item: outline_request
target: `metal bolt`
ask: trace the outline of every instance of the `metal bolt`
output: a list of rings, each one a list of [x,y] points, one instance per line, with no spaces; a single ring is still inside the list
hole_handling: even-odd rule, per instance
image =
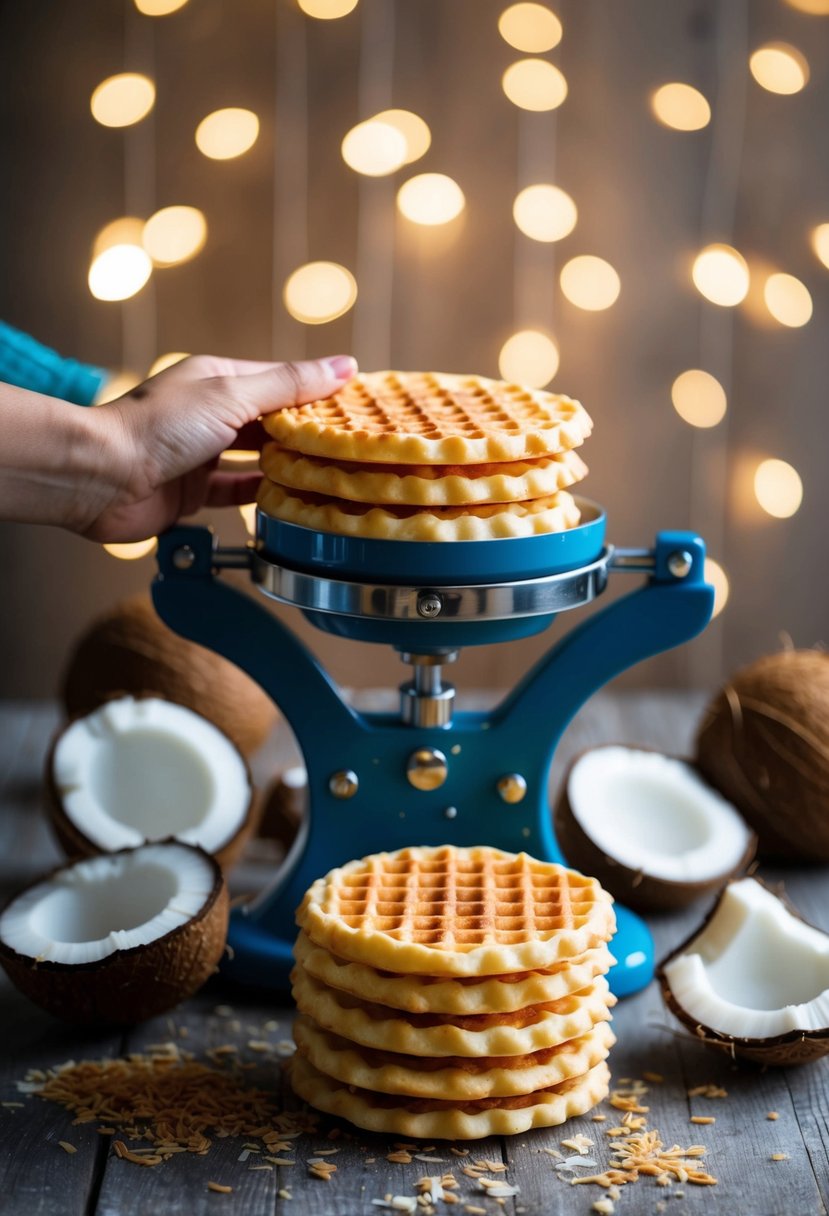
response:
[[[196,553],[190,545],[184,545],[173,551],[172,558],[172,564],[177,570],[184,571],[191,569],[195,563],[196,559]]]
[[[433,592],[423,592],[418,595],[416,609],[419,615],[426,618],[433,618],[438,616],[441,612],[443,605],[441,597],[437,594]]]
[[[356,773],[352,770],[339,770],[331,775],[328,784],[331,794],[338,799],[349,799],[355,795],[359,787],[359,780]]]
[[[448,806],[443,812],[445,819],[451,820],[457,817],[458,812],[457,807],[453,806]]]
[[[448,764],[445,754],[440,750],[433,748],[419,748],[409,756],[406,773],[408,781],[414,788],[424,791],[428,791],[436,789],[443,785],[448,775]]]
[[[674,577],[678,579],[684,579],[690,573],[693,563],[693,556],[688,550],[678,550],[669,555],[666,563],[669,573]]]
[[[503,801],[509,804],[515,804],[521,802],[527,793],[527,781],[520,773],[511,773],[503,776],[497,782],[496,787],[499,795]]]

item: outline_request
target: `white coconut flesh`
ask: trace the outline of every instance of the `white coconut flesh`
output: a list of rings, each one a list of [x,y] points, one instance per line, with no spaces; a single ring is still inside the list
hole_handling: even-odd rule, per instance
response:
[[[698,1023],[729,1036],[757,1039],[771,1038],[794,1031],[816,1031],[829,1029],[829,936],[793,915],[775,895],[752,878],[729,884],[714,913],[699,935],[662,969],[674,997],[685,1012]]]
[[[147,945],[184,925],[200,913],[215,887],[215,872],[207,857],[172,842],[148,845],[129,853],[97,856],[79,861],[23,892],[0,916],[0,939],[19,954],[43,961],[73,965],[95,963],[118,951]]]
[[[664,880],[686,883],[730,875],[743,859],[752,834],[735,808],[701,780],[689,763],[662,754],[618,746],[596,748],[584,754],[571,769],[567,790],[570,809],[582,830],[607,856],[631,869]]]
[[[229,739],[210,722],[182,706],[160,699],[123,697],[72,723],[57,742],[52,763],[53,782],[67,819],[94,845],[110,851],[172,836],[213,853],[234,836],[249,810],[252,790],[244,760]]]

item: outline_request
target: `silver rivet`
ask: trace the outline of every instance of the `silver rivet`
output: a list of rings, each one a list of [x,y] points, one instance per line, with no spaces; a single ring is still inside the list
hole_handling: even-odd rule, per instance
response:
[[[349,799],[355,795],[359,787],[359,780],[356,773],[352,770],[340,770],[331,775],[328,784],[329,790],[334,797],[340,799]]]
[[[190,545],[184,545],[173,551],[172,558],[172,564],[178,570],[184,571],[192,568],[196,560],[196,554]]]
[[[418,596],[416,608],[419,615],[426,618],[433,618],[438,616],[442,609],[443,604],[440,596],[433,592],[422,592]]]
[[[496,787],[499,795],[503,801],[509,804],[515,804],[521,802],[527,793],[527,782],[521,774],[515,773],[503,775],[498,781]]]
[[[693,557],[691,553],[686,550],[678,550],[670,554],[667,560],[667,567],[670,574],[677,579],[684,579],[690,573],[693,563]]]
[[[406,773],[408,781],[414,788],[424,791],[430,791],[438,788],[445,782],[448,775],[448,764],[445,754],[440,750],[433,748],[419,748],[409,756]]]
[[[456,818],[458,813],[457,807],[453,806],[449,806],[444,810],[443,814],[446,819],[450,820]]]

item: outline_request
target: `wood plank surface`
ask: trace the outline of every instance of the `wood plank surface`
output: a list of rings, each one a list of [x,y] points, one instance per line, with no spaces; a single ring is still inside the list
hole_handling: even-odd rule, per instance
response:
[[[170,1040],[202,1060],[205,1051],[228,1042],[236,1047],[243,1081],[269,1091],[280,1110],[301,1110],[284,1079],[284,1041],[289,1038],[293,1008],[278,996],[231,989],[217,981],[173,1013],[120,1033],[79,1032],[40,1013],[4,981],[0,985],[0,1102],[21,1104],[0,1106],[0,1211],[5,1216],[283,1216],[350,1216],[381,1211],[371,1201],[389,1195],[413,1196],[418,1178],[451,1172],[457,1180],[457,1205],[438,1204],[437,1212],[558,1216],[588,1214],[606,1192],[595,1186],[571,1186],[573,1174],[556,1167],[573,1152],[561,1144],[578,1132],[593,1141],[588,1153],[604,1168],[610,1160],[610,1130],[622,1114],[602,1102],[603,1123],[586,1116],[559,1128],[461,1145],[417,1144],[408,1163],[386,1160],[398,1139],[361,1132],[322,1116],[317,1133],[296,1139],[293,1153],[279,1155],[297,1164],[257,1170],[262,1153],[240,1162],[244,1140],[216,1138],[206,1156],[182,1153],[154,1168],[142,1168],[114,1156],[111,1139],[97,1135],[94,1123],[75,1127],[64,1109],[16,1090],[28,1070],[53,1066],[71,1059],[102,1059]],[[654,986],[616,1006],[613,1025],[618,1041],[610,1057],[614,1086],[624,1087],[624,1079],[658,1074],[663,1080],[646,1082],[647,1127],[658,1129],[665,1146],[703,1144],[708,1150],[702,1163],[718,1180],[716,1187],[660,1186],[650,1177],[624,1187],[614,1206],[620,1215],[718,1213],[724,1216],[815,1216],[829,1207],[829,1066],[824,1062],[789,1071],[739,1067],[688,1038],[666,1012]],[[42,761],[58,717],[52,706],[8,703],[0,709],[0,890],[5,895],[54,863],[59,855],[45,825],[40,800]],[[554,785],[573,754],[600,741],[640,742],[678,754],[687,753],[704,698],[695,694],[602,693],[581,712],[564,737],[554,767]],[[768,879],[782,883],[805,917],[829,929],[827,869],[763,871]],[[703,916],[705,903],[684,913],[651,918],[659,957],[677,944]],[[462,1172],[470,1161],[505,1163],[507,1172],[496,1175],[521,1189],[501,1204],[480,1192],[478,1181]],[[260,784],[297,756],[285,730],[276,733],[255,759],[255,775]],[[239,890],[256,886],[271,869],[252,854],[237,871],[234,881]],[[306,1161],[333,1148],[337,1170],[329,1183],[310,1176]],[[726,1090],[726,1097],[689,1096],[688,1090],[711,1084]],[[207,1190],[210,1181],[233,1187],[228,1195]],[[696,1115],[715,1117],[713,1125],[689,1122]],[[78,1150],[69,1155],[58,1144],[64,1139]],[[416,1152],[439,1161],[420,1161]]]

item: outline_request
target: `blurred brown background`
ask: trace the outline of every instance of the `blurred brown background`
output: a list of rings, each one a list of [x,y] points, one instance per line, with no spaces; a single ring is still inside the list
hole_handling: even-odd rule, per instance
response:
[[[564,38],[544,58],[558,65],[570,86],[564,105],[542,114],[519,109],[504,97],[500,76],[521,54],[499,37],[498,19],[506,0],[363,0],[341,20],[314,21],[291,0],[193,0],[162,20],[141,15],[130,0],[19,0],[0,5],[0,106],[0,317],[70,355],[139,377],[166,350],[284,358],[353,350],[364,367],[432,368],[498,375],[498,351],[511,332],[526,327],[549,331],[561,352],[553,387],[580,397],[595,419],[585,491],[608,507],[610,539],[621,545],[648,545],[659,527],[696,527],[731,582],[728,604],[701,640],[628,673],[627,683],[711,685],[738,664],[775,647],[783,630],[800,646],[826,639],[829,573],[825,559],[829,274],[810,248],[809,232],[829,219],[829,19],[780,0],[555,0]],[[152,580],[153,557],[120,562],[98,547],[56,530],[1,525],[0,695],[51,695],[72,638],[95,613]],[[86,281],[94,235],[118,215],[147,216],[170,203],[198,206],[208,218],[208,243],[192,262],[157,273],[136,297],[119,304],[92,299]],[[360,177],[342,162],[340,140],[353,124],[390,105],[414,110],[430,125],[433,143],[423,159],[390,177]],[[299,264],[320,258],[340,262],[358,279],[356,307],[332,323],[307,327],[289,317],[281,299],[284,280]],[[578,205],[578,224],[563,241],[542,245],[517,232],[511,210],[518,189],[538,180],[560,184]],[[715,240],[736,246],[753,272],[748,301],[734,310],[706,302],[690,281],[693,256]],[[144,72],[157,83],[156,107],[136,126],[109,130],[92,120],[88,99],[99,81],[125,69]],[[467,208],[451,225],[421,229],[396,212],[395,193],[408,175],[447,172],[464,190]],[[223,106],[245,106],[260,116],[259,140],[239,159],[214,162],[197,151],[193,132],[204,115]],[[587,253],[603,257],[619,271],[622,292],[613,307],[592,313],[573,306],[560,291],[557,274],[568,258]],[[340,679],[351,684],[397,682],[406,674],[392,652],[325,638],[299,626]],[[688,368],[703,368],[719,378],[729,398],[725,420],[707,431],[688,426],[671,405],[671,383]],[[762,43],[781,40],[800,48],[811,68],[808,86],[791,97],[766,91],[749,74],[748,55]],[[771,456],[791,463],[803,479],[803,505],[790,519],[773,519],[758,506],[751,484],[757,462]],[[465,654],[456,678],[463,686],[509,683],[553,638]],[[693,84],[712,104],[712,122],[699,131],[674,131],[656,121],[648,98],[668,80]],[[759,283],[770,270],[786,271],[807,284],[815,312],[802,329],[779,325],[758,302]],[[237,512],[213,519],[225,543],[240,543],[246,532]],[[612,592],[629,589],[628,577],[616,576]]]

